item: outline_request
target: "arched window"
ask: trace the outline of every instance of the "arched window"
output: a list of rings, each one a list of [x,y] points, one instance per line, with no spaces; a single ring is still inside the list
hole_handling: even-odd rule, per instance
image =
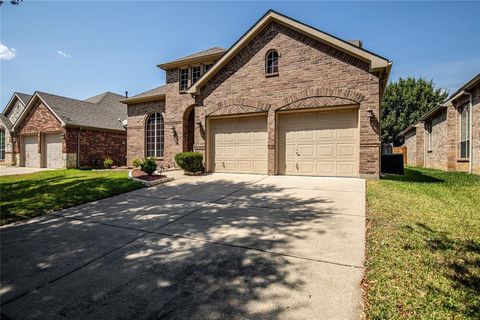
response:
[[[266,58],[266,71],[265,69],[266,75],[273,75],[278,74],[278,52],[275,50],[271,50],[267,53]]]
[[[155,112],[148,117],[145,128],[146,132],[146,157],[163,157],[164,153],[164,121],[161,113]]]
[[[5,131],[4,129],[0,129],[0,160],[5,160]]]

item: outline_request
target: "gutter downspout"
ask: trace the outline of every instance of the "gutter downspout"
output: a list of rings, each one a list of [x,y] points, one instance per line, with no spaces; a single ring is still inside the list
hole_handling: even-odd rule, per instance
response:
[[[473,107],[472,94],[469,92],[465,91],[463,92],[469,96],[469,174],[473,174],[473,141],[472,137],[473,125]]]

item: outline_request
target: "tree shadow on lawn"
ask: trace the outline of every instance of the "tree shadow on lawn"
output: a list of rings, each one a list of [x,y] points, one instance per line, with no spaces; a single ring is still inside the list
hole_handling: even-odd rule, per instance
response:
[[[383,180],[400,181],[406,182],[425,183],[441,183],[445,182],[444,180],[425,174],[418,170],[409,168],[405,168],[404,171],[404,175],[400,175],[386,174],[380,178]]]
[[[461,308],[449,304],[453,312],[464,314],[476,318],[480,312],[480,304],[478,304],[478,298],[480,294],[480,242],[472,239],[460,239],[453,237],[447,232],[435,230],[423,223],[416,223],[414,227],[408,226],[406,230],[417,233],[423,241],[424,247],[431,252],[442,256],[438,259],[444,262],[438,264],[437,270],[443,276],[451,280],[453,288],[461,291],[463,300]],[[443,295],[447,300],[451,293],[449,292],[444,292],[439,287],[429,284],[428,287],[439,295]],[[405,247],[408,250],[413,248]]]
[[[4,224],[18,220],[30,218],[54,211],[93,201],[107,197],[130,191],[143,187],[141,184],[125,179],[103,177],[91,178],[79,176],[58,175],[58,176],[40,179],[5,182],[1,182],[1,200],[0,221]]]
[[[64,270],[65,275],[52,283],[52,276],[45,278],[43,286],[19,299],[2,306],[7,316],[18,317],[28,316],[43,319],[61,316],[68,318],[83,317],[113,319],[117,318],[170,319],[274,319],[287,315],[291,316],[305,312],[305,318],[317,315],[331,301],[324,301],[318,295],[322,281],[318,282],[318,269],[312,269],[313,261],[303,261],[280,254],[271,254],[266,252],[287,252],[297,245],[297,241],[322,232],[330,232],[327,226],[335,211],[330,207],[313,209],[312,204],[331,202],[329,198],[303,199],[289,195],[277,200],[295,204],[305,209],[277,214],[266,208],[246,208],[236,216],[232,213],[221,214],[218,207],[206,206],[202,212],[204,219],[200,228],[195,222],[182,225],[181,234],[171,235],[162,234],[166,229],[161,226],[138,240],[110,253],[75,272]],[[70,232],[72,239],[57,247],[58,239],[41,236],[43,232],[51,233],[47,224],[42,226],[23,229],[19,237],[44,242],[43,252],[30,252],[23,241],[10,241],[4,252],[16,252],[26,265],[40,265],[47,260],[52,269],[37,269],[44,275],[58,267],[68,265],[73,270],[82,262],[77,261],[77,255],[89,253],[91,242],[86,243],[88,237],[76,237],[75,232],[91,234],[90,228],[99,228],[99,224],[88,225],[84,224]],[[139,210],[131,210],[113,201],[101,210],[88,205],[83,208],[96,217],[102,212],[110,212],[109,224],[115,224],[115,216],[126,215],[133,220],[151,219],[151,223],[155,223],[155,216],[150,213],[166,211],[160,204],[169,205],[165,200],[152,198],[153,210],[147,205]],[[256,199],[267,204],[272,204],[271,193],[282,189],[272,185],[252,186]],[[355,285],[340,274],[334,286],[349,293]],[[219,190],[236,185],[241,188],[244,184],[223,180],[213,182]],[[170,186],[172,194],[185,192],[192,189],[184,184]],[[217,242],[202,240],[213,234],[225,236]],[[16,278],[10,274],[4,274],[5,270],[22,272],[13,268],[2,268],[2,278]],[[262,248],[255,250],[236,245],[245,243]],[[112,233],[125,232],[124,228],[109,227]],[[333,279],[329,279],[324,290],[331,290]],[[174,222],[167,218],[164,222],[181,224],[182,219]],[[74,224],[75,220],[66,219],[61,223]],[[282,235],[276,238],[265,238],[266,235]],[[188,217],[194,217],[198,212],[193,212]],[[213,190],[207,182],[205,188]],[[345,302],[353,298],[346,296]],[[330,311],[338,309],[333,305]],[[30,276],[35,277],[34,271]]]

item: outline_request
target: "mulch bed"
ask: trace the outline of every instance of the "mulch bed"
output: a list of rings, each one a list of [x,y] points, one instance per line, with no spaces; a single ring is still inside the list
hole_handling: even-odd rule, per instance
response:
[[[133,169],[132,172],[132,176],[135,178],[140,179],[146,181],[153,181],[161,179],[167,177],[164,175],[158,175],[152,174],[154,175],[149,175],[139,169]]]

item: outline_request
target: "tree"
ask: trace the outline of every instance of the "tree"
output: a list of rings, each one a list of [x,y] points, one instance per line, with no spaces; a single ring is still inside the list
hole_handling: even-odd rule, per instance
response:
[[[448,97],[448,92],[439,88],[436,88],[432,80],[428,81],[422,78],[417,78],[409,77],[405,79],[401,78],[396,82],[389,83],[386,89],[381,106],[381,116],[382,138],[382,142],[392,142],[396,145],[400,145],[403,142],[396,137],[399,133],[411,125],[415,124],[419,119],[423,115],[432,108],[443,102]]]

